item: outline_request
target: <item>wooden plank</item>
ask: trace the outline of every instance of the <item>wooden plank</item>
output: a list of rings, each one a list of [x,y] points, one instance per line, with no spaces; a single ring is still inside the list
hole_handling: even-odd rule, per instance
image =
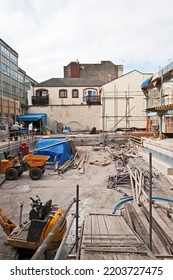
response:
[[[116,218],[120,221],[125,233],[125,234],[130,235],[130,234],[134,236],[134,233],[133,232],[126,222],[123,217],[118,217]]]
[[[100,247],[94,248],[90,247],[92,248],[85,248],[86,253],[87,252],[91,251],[89,252],[106,252],[127,253],[132,253],[144,255],[148,255],[148,251],[146,250],[142,250],[138,251],[136,247],[111,247],[113,248],[107,247]]]
[[[111,239],[109,234],[108,229],[106,225],[105,218],[107,217],[99,215],[98,216],[97,215],[100,229],[101,240],[103,244],[104,241],[106,236],[107,241],[110,241]]]
[[[142,207],[137,206],[134,202],[133,205],[133,206],[140,219],[146,230],[148,235],[148,243],[146,238],[144,240],[147,245],[149,242],[149,225],[148,221],[141,208]],[[159,238],[158,237],[156,233],[153,228],[152,233],[152,237],[154,245],[154,249],[155,247],[157,251],[161,254],[167,254],[168,252],[163,245],[163,244]],[[144,238],[144,235],[143,236]],[[142,236],[141,237],[142,239]]]
[[[169,218],[165,212],[163,212],[163,210],[159,208],[154,209],[156,210],[156,211],[159,215],[164,221],[170,229],[173,233],[173,223]]]
[[[128,253],[124,254],[123,253],[121,254],[117,254],[117,259],[120,260],[130,260],[130,254],[129,253],[127,254]]]
[[[134,246],[136,247],[141,246],[141,243],[138,242],[140,241],[133,239],[134,240],[124,239],[123,240],[119,240],[113,241],[115,240],[107,241],[102,240],[101,244],[100,242],[99,244],[99,240],[93,242],[89,242],[83,241],[85,242],[81,243],[87,247],[100,247],[104,246],[111,247],[109,246],[113,247],[119,245],[128,247],[130,246]]]
[[[124,235],[129,234],[133,234],[133,233],[130,229],[129,227],[124,220],[121,216],[115,216],[113,215],[106,218],[106,223],[109,230],[109,234],[114,234],[123,236]],[[124,221],[124,223],[122,222]],[[122,225],[123,223],[123,227]]]
[[[162,218],[163,217],[160,217],[158,213],[153,206],[152,211],[153,218],[154,218],[156,222],[164,232],[170,243],[173,244],[173,236],[172,231],[165,222]],[[147,203],[143,203],[148,211],[149,211],[149,204]],[[166,214],[165,217],[166,219]]]
[[[168,251],[168,253],[172,254],[171,253],[170,245],[171,247],[171,245],[165,233],[160,226],[153,217],[152,222],[152,226],[154,230],[157,234],[159,238],[164,246]],[[142,203],[143,211],[144,209],[144,213],[146,216],[148,220],[149,218],[149,212]]]
[[[97,215],[93,215],[91,216],[92,226],[92,230],[91,243],[93,240],[93,235],[95,234],[99,235],[98,236],[101,243],[101,235],[99,234],[101,234],[99,225],[98,220],[98,219]]]

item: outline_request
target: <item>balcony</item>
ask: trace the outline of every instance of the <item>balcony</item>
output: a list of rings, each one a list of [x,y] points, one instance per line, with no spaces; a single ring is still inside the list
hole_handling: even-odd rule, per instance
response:
[[[100,95],[98,96],[86,96],[84,97],[84,101],[89,105],[101,105],[101,96]]]
[[[49,103],[49,96],[32,96],[32,104],[35,105],[48,105]]]

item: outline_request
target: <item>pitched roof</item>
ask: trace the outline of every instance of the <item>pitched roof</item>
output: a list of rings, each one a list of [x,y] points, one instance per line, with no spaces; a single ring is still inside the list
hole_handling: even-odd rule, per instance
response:
[[[37,84],[36,87],[91,87],[96,86],[98,87],[102,85],[103,83],[103,82],[97,79],[85,78],[52,78],[50,79]]]

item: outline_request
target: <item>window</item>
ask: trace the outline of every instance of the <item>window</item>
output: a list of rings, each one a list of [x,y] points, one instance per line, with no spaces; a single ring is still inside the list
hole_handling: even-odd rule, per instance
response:
[[[72,92],[72,98],[78,98],[79,97],[78,90],[77,89],[73,89]]]
[[[38,89],[40,90],[36,90],[36,96],[45,97],[49,96],[48,95],[48,90],[44,89]]]
[[[66,89],[63,89],[59,90],[59,98],[67,98],[67,90]]]
[[[88,88],[89,89],[85,89],[84,92],[84,97],[89,97],[98,95],[97,94],[97,90],[96,89]]]

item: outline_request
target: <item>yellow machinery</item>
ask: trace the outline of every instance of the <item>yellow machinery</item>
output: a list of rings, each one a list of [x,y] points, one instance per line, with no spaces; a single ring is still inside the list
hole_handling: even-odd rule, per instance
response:
[[[33,250],[37,250],[40,245],[51,231],[55,225],[60,219],[64,212],[58,206],[52,205],[52,201],[50,200],[43,204],[37,195],[38,199],[35,200],[31,197],[32,203],[32,208],[29,213],[29,221],[22,223],[22,204],[21,206],[20,221],[18,227],[14,223],[10,221],[5,213],[4,213],[2,208],[0,208],[0,224],[5,232],[8,236],[7,238],[8,242],[12,247],[19,248],[29,249]],[[52,239],[47,248],[47,250],[56,249],[60,244],[64,236],[66,229],[66,219],[64,219]]]
[[[20,176],[21,176],[24,171],[29,170],[29,175],[32,180],[39,180],[44,173],[45,171],[45,166],[46,162],[49,158],[49,156],[41,155],[27,154],[23,159],[19,156],[14,157],[16,156],[7,155],[6,154],[5,159],[1,160],[1,172],[3,175],[4,173],[7,180],[15,180]]]

